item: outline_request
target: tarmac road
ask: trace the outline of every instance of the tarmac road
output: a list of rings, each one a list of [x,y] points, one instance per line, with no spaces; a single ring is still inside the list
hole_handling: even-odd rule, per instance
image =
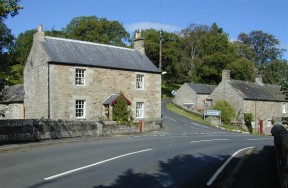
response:
[[[135,187],[139,188],[154,187],[222,187],[227,185],[234,187],[256,187],[261,184],[253,184],[253,180],[262,182],[263,187],[277,187],[277,176],[274,177],[275,169],[273,154],[273,136],[254,136],[232,132],[199,124],[167,110],[164,101],[162,109],[165,129],[160,131],[148,134],[93,138],[86,138],[62,140],[53,140],[37,143],[18,145],[1,146],[0,151],[12,147],[19,147],[16,151],[0,152],[0,187],[99,187]],[[240,161],[242,161],[242,167],[235,173]],[[250,156],[242,160],[244,155],[251,152]],[[260,171],[255,169],[260,167]]]

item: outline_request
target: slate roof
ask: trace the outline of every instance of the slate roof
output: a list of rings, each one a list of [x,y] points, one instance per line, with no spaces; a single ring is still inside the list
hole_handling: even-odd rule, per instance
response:
[[[24,101],[24,94],[25,96],[24,88],[23,84],[19,84],[21,85],[16,85],[8,87],[9,88],[3,89],[5,90],[4,93],[4,100],[0,102],[1,103],[7,104],[8,103],[23,103]]]
[[[50,63],[55,63],[71,65],[86,66],[100,67],[105,68],[136,71],[145,72],[158,73],[162,72],[149,60],[147,56],[142,54],[138,51],[134,49],[119,47],[114,46],[82,41],[67,39],[51,37],[45,37],[45,41],[43,43],[44,48],[50,58]]]
[[[195,84],[187,83],[188,86],[192,89],[198,94],[205,94],[210,95],[216,87],[216,86],[211,85],[199,84]]]
[[[120,94],[116,93],[111,94],[108,98],[107,98],[103,104],[104,105],[114,105],[117,101],[119,97]],[[133,104],[125,97],[126,100],[128,105],[129,105]]]
[[[258,84],[255,82],[250,82],[238,80],[234,80],[232,79],[227,81],[239,94],[239,95],[243,97],[243,99],[249,100],[253,100],[272,101],[288,101],[286,100],[285,100],[285,96],[280,89],[281,89],[281,86],[277,85],[263,84]]]

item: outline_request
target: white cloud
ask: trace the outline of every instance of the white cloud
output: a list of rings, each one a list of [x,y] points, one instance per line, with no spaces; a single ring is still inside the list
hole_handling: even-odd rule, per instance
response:
[[[163,29],[165,31],[169,32],[173,32],[180,31],[181,29],[180,27],[173,25],[157,23],[147,22],[139,22],[137,23],[136,23],[124,25],[128,32],[134,32],[135,30],[142,29],[154,29],[158,30]]]

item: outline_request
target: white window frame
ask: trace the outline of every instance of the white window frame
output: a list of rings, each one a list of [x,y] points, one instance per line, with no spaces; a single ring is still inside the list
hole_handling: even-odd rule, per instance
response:
[[[85,86],[85,74],[86,70],[85,69],[81,69],[77,68],[75,70],[75,85],[78,86]]]
[[[86,114],[86,101],[84,100],[76,100],[75,103],[75,115],[76,119],[84,119]]]
[[[144,75],[140,74],[137,74],[136,77],[136,89],[139,90],[144,90]]]
[[[144,118],[144,102],[136,102],[136,118]]]
[[[282,103],[282,113],[287,113],[287,103]]]

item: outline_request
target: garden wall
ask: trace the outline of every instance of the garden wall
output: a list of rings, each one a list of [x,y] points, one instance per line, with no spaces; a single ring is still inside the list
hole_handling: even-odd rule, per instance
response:
[[[142,120],[142,128],[140,128],[140,123],[135,123],[132,125],[120,125],[115,122],[90,121],[56,120],[38,120],[34,119],[26,120],[18,120],[0,120],[0,145],[11,143],[38,141],[46,139],[52,139],[71,138],[75,137],[98,136],[104,136],[124,134],[135,134],[143,132],[148,132],[161,129],[162,127],[162,119],[154,120]]]

